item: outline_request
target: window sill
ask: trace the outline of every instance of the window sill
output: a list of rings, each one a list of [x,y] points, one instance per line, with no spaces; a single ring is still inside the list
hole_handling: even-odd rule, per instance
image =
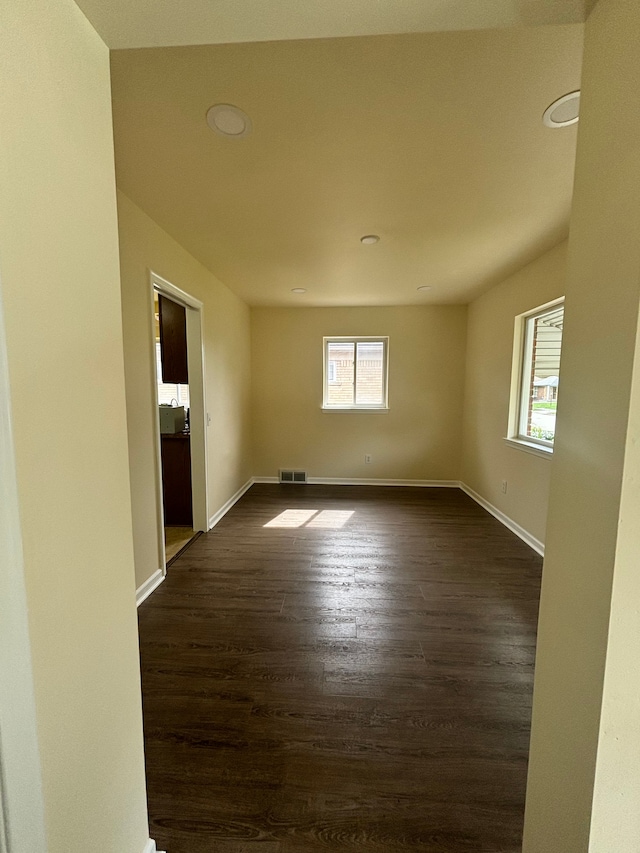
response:
[[[553,455],[553,447],[548,447],[520,439],[506,437],[504,440],[510,447],[547,459],[551,459]]]
[[[389,413],[389,407],[329,407],[324,406],[320,409],[324,413]]]

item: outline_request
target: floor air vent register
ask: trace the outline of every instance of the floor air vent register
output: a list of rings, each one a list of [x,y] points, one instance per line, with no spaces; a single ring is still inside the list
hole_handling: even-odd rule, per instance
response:
[[[290,470],[280,469],[279,474],[279,479],[280,483],[307,483],[307,475],[306,471],[298,470]]]

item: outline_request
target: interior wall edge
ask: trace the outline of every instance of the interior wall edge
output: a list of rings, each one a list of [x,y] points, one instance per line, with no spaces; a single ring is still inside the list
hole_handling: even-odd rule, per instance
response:
[[[546,518],[552,459],[524,452],[508,443],[510,402],[513,391],[514,335],[516,317],[560,297],[565,293],[568,244],[565,240],[513,275],[502,281],[470,303],[468,314],[462,453],[460,479],[490,504],[540,543],[546,542]]]
[[[153,581],[162,562],[161,546],[162,532],[157,504],[157,457],[152,441],[156,420],[153,387],[155,379],[148,288],[150,271],[202,304],[204,360],[205,404],[209,417],[206,432],[207,499],[209,510],[198,523],[206,531],[214,510],[219,512],[250,478],[251,470],[249,375],[250,350],[249,335],[249,308],[120,189],[117,194],[122,292],[127,412],[136,574],[136,585],[139,590]]]
[[[209,518],[208,525],[208,529],[210,530],[218,524],[218,523],[251,487],[255,483],[255,478],[251,477]]]
[[[166,576],[166,570],[159,568],[151,577],[136,589],[136,606],[139,607],[159,586],[164,580]]]
[[[153,839],[149,839],[146,844],[144,849],[141,853],[164,853],[164,851],[157,850],[156,843]]]
[[[465,483],[461,481],[459,485],[460,489],[464,492],[483,508],[498,520],[541,556],[544,557],[545,549],[545,544],[530,533],[523,527],[493,505]]]

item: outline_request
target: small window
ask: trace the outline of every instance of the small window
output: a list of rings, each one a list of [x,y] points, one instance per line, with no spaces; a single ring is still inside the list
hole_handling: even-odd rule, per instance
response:
[[[175,402],[178,406],[183,406],[187,409],[190,409],[189,390],[189,384],[171,384],[162,382],[162,358],[160,341],[156,339],[156,368],[158,392],[158,403],[161,405],[171,405]]]
[[[387,384],[388,338],[360,337],[356,338],[324,338],[324,386],[323,409],[387,409]]]
[[[558,396],[564,313],[564,302],[560,300],[517,317],[514,350],[514,377],[511,409],[510,438],[538,445],[552,451],[556,429],[556,411]]]

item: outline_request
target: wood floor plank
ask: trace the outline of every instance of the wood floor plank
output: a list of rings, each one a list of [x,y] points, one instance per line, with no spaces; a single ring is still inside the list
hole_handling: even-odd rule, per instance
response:
[[[166,582],[139,608],[140,640],[149,807],[152,836],[167,853],[401,853],[517,853],[521,845],[541,559],[458,489],[254,485],[210,533],[202,536],[171,566]],[[289,510],[305,510],[313,522],[292,528]],[[336,526],[335,510],[352,512],[343,527]]]

